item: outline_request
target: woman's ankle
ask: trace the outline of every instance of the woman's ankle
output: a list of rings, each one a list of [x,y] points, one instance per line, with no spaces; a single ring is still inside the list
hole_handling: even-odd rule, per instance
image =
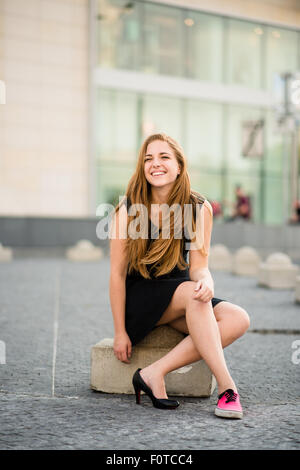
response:
[[[151,363],[151,365],[144,367],[142,370],[146,375],[154,377],[153,376],[165,377],[164,376],[165,374],[163,373],[159,367],[153,366]]]
[[[217,384],[218,394],[219,395],[223,393],[225,391],[229,389],[232,389],[235,393],[239,393],[238,392],[237,388],[234,382],[229,382],[227,383]]]

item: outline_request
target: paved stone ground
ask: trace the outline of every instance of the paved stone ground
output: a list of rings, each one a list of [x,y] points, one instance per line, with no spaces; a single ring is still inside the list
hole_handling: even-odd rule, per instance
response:
[[[299,407],[300,373],[300,358],[300,306],[294,303],[294,290],[273,290],[257,287],[255,279],[217,272],[212,272],[215,282],[215,296],[237,303],[247,310],[251,319],[251,326],[247,334],[225,350],[227,364],[239,388],[244,410],[244,420],[224,420],[216,417],[213,412],[217,397],[217,391],[209,398],[179,398],[181,406],[172,412],[155,409],[148,398],[143,396],[142,406],[137,406],[133,395],[104,394],[89,389],[91,347],[103,337],[113,337],[113,326],[109,302],[109,261],[107,257],[96,263],[74,263],[58,257],[50,258],[21,258],[0,265],[0,340],[6,344],[6,364],[0,364],[0,449],[105,449],[118,450],[239,449],[300,449]],[[299,354],[292,346],[297,339]]]

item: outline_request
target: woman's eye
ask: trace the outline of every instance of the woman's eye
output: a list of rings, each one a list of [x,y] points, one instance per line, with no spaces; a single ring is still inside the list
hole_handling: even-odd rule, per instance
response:
[[[150,160],[152,159],[149,158],[147,158],[143,161],[146,162]],[[167,158],[167,159],[170,157],[166,156],[162,156],[162,158]]]

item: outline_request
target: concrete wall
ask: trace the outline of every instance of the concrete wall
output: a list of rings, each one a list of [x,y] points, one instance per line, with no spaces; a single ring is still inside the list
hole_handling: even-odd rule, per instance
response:
[[[22,248],[43,249],[65,247],[75,244],[80,239],[89,239],[95,244],[104,248],[107,253],[109,246],[108,240],[98,240],[96,233],[96,228],[99,218],[60,218],[54,217],[50,218],[20,217],[0,217],[0,242],[5,246]],[[239,221],[228,223],[214,223],[211,244],[221,243],[228,247],[232,252],[243,246],[251,246],[257,249],[263,258],[275,251],[281,251],[289,255],[295,262],[300,262],[300,226],[267,226]]]
[[[46,247],[64,247],[72,245],[80,239],[88,239],[94,243],[100,244],[100,240],[96,237],[96,228],[99,218],[81,218],[35,217],[0,217],[0,241],[4,246],[37,248]]]
[[[228,247],[232,252],[243,246],[250,246],[256,248],[263,258],[275,251],[280,251],[286,253],[295,261],[300,262],[300,225],[272,226],[267,226],[260,224],[249,223],[241,221],[226,223],[215,223],[213,228],[212,239],[212,244],[221,243]]]
[[[88,150],[87,146],[88,138],[88,0],[0,0],[0,79],[6,82],[6,105],[0,105],[0,215],[88,215]]]

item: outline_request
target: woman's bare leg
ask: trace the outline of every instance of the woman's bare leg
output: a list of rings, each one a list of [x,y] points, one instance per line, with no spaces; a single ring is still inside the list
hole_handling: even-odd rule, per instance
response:
[[[159,398],[167,398],[164,382],[164,376],[168,373],[179,368],[205,358],[195,346],[192,334],[185,338],[165,356],[142,370],[141,375],[151,388],[155,396]],[[246,312],[238,306],[227,302],[220,302],[214,309],[215,322],[217,325],[222,350],[236,339],[244,334],[249,326],[249,318]],[[233,388],[236,392],[236,387],[227,369],[224,357],[218,351],[217,362],[219,359],[219,365],[217,369],[213,362],[217,359],[211,355],[209,360],[214,370],[212,371],[214,375],[218,373],[222,380],[217,380],[219,393],[228,388]],[[187,324],[186,318],[182,316],[170,322],[171,326],[187,333],[189,332]],[[208,324],[204,323],[204,335],[207,335],[206,325]],[[214,332],[215,341],[218,342],[218,336]],[[210,327],[214,328],[214,321]],[[197,340],[202,341],[201,337]],[[198,310],[198,315],[201,314]]]
[[[213,312],[213,308],[211,302],[202,302],[199,307],[199,301],[192,298],[187,302],[186,313],[186,320],[189,332],[193,342],[200,355],[205,361],[216,379],[219,392],[220,393],[229,388],[236,389],[234,382],[230,375],[225,360],[221,340],[221,338],[216,319]]]

